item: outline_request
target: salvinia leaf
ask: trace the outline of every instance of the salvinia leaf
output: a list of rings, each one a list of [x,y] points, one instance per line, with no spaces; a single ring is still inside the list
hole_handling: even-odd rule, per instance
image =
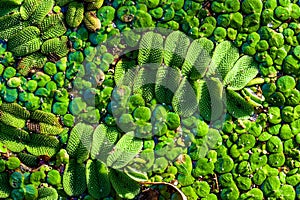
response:
[[[117,169],[123,168],[124,167],[141,151],[143,144],[142,140],[138,138],[135,137],[134,132],[129,132],[124,135],[123,135],[114,148],[113,152],[108,156],[107,161],[107,165],[112,168]]]
[[[197,98],[197,102],[199,102],[199,110],[200,114],[205,120],[209,121],[211,118],[211,100],[209,90],[206,81],[202,80],[199,80],[192,82],[193,88],[195,90]]]
[[[252,57],[245,55],[240,58],[229,72],[224,79],[224,85],[227,85],[228,88],[234,90],[239,90],[245,87],[249,81],[250,81],[254,78],[255,78],[258,73],[258,70],[257,65]]]
[[[62,36],[67,30],[64,23],[64,17],[62,13],[58,14],[53,14],[46,17],[44,19],[40,26],[42,37],[44,39],[46,39],[58,37]]]
[[[78,163],[82,163],[88,159],[92,140],[93,128],[92,126],[82,123],[78,123],[72,130],[69,137],[68,143],[66,149],[70,157],[76,159]]]
[[[19,19],[21,19],[20,12],[19,14],[18,12],[13,14],[0,17],[0,39],[8,40],[9,39],[16,34],[20,32],[20,30],[21,30],[28,26],[28,24],[27,22],[23,22]]]
[[[221,82],[218,78],[213,77],[211,78],[206,80],[210,96],[211,102],[211,116],[210,120],[214,121],[215,120],[219,118],[223,113],[224,115],[224,108],[223,104],[225,100],[223,92],[224,92],[224,88]]]
[[[123,172],[114,169],[110,169],[109,175],[109,179],[113,187],[119,196],[122,198],[128,199],[132,199],[139,193],[140,189],[140,188],[139,184],[132,179]]]
[[[0,109],[1,110],[5,112],[7,112],[17,117],[17,118],[28,119],[30,115],[30,112],[18,104],[16,103],[2,103]]]
[[[31,115],[30,119],[37,122],[41,122],[49,124],[54,126],[61,127],[61,125],[58,118],[52,113],[46,112],[41,110],[38,110],[34,111]]]
[[[173,32],[167,36],[164,47],[164,63],[169,67],[179,68],[180,69],[185,59],[188,47],[190,43],[189,38],[183,33],[179,31],[175,31]]]
[[[189,79],[195,80],[203,77],[211,61],[211,56],[214,46],[213,42],[205,38],[201,38],[193,41],[190,46],[187,53],[185,60],[182,67],[182,74],[185,76],[189,77]]]
[[[88,160],[86,166],[86,174],[87,186],[89,194],[96,199],[100,199],[105,197],[109,195],[111,190],[111,187],[108,175],[108,169],[105,164],[100,161],[96,160]]]
[[[9,184],[9,176],[7,172],[2,172],[4,173],[0,173],[0,198],[6,199],[10,196],[11,188]]]
[[[27,151],[36,156],[46,155],[50,157],[54,156],[58,151],[60,146],[59,140],[55,137],[53,136],[49,136],[38,134],[31,134],[30,137],[30,141],[26,144]]]
[[[17,68],[19,73],[24,76],[28,75],[29,72],[34,69],[39,69],[43,67],[47,60],[47,57],[40,53],[36,52],[34,53],[29,55],[25,57],[22,57],[21,61],[19,63]]]
[[[197,109],[198,105],[197,98],[194,90],[189,82],[186,77],[184,77],[181,82],[173,97],[172,101],[172,105],[175,112],[181,116],[183,117],[187,117],[192,115]]]
[[[229,89],[227,89],[226,94],[226,107],[229,113],[236,118],[246,118],[252,114],[253,114],[254,110],[253,108],[241,95],[234,91]]]
[[[155,86],[157,70],[145,68],[144,67],[139,70],[135,81],[133,86],[133,90],[134,94],[141,94],[146,102],[147,102],[154,98],[155,92]]]
[[[55,3],[54,0],[40,0],[40,2],[39,4],[33,12],[29,16],[28,21],[32,24],[40,24],[46,16],[46,15],[50,13]]]
[[[42,188],[38,189],[38,199],[41,200],[57,200],[58,198],[58,194],[56,190],[56,189],[48,187],[44,187],[46,188]]]
[[[114,73],[114,79],[115,81],[117,86],[124,85],[124,82],[128,80],[126,79],[131,79],[130,72],[129,70],[134,68],[136,67],[136,63],[133,61],[121,60],[120,59],[116,65]],[[130,86],[130,84],[125,84],[128,86]]]
[[[155,94],[157,101],[161,103],[171,104],[173,96],[177,89],[179,85],[181,77],[180,71],[178,68],[174,68],[162,66],[160,66],[158,70],[156,75]]]
[[[239,53],[238,50],[231,42],[227,41],[224,41],[219,44],[216,47],[214,51],[208,72],[208,75],[215,75],[223,80],[224,78],[231,69],[239,57]]]
[[[86,174],[85,176],[86,170],[84,164],[78,164],[75,159],[74,161],[73,158],[66,166],[63,176],[63,188],[67,195],[72,196],[78,196],[84,193],[87,187]]]
[[[29,133],[21,129],[15,128],[0,122],[0,141],[10,150],[14,152],[20,152],[25,149],[25,144],[30,141],[30,137]]]
[[[152,32],[147,32],[142,38],[140,42],[138,57],[138,63],[140,66],[147,67],[153,69],[157,69],[160,65],[162,63],[163,57],[163,38],[160,34]]]
[[[117,129],[113,127],[109,127],[103,124],[100,124],[95,130],[93,136],[93,140],[91,150],[91,158],[99,160],[105,163],[109,154],[112,150],[115,145],[116,140],[117,141],[119,134],[118,130]]]

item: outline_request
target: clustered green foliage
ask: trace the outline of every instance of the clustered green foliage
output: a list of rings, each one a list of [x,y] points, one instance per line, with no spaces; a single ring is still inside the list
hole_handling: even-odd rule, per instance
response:
[[[166,182],[175,184],[189,199],[292,199],[298,199],[300,194],[299,155],[300,131],[299,30],[300,5],[298,1],[270,0],[220,0],[214,1],[192,0],[139,0],[135,1],[69,0],[0,0],[0,40],[0,73],[0,198],[7,199],[94,199],[145,198],[147,191],[141,191],[138,182]],[[159,184],[150,187],[156,191],[159,199],[181,199],[179,192],[171,193],[167,186]],[[164,28],[148,31],[141,31],[140,28]]]

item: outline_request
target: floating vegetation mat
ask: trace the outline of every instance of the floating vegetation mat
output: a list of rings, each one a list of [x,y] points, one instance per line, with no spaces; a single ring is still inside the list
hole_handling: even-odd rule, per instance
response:
[[[148,200],[253,200],[274,199],[291,200],[300,199],[300,2],[287,0],[102,0],[0,0],[0,199],[15,200],[112,200],[125,199]]]

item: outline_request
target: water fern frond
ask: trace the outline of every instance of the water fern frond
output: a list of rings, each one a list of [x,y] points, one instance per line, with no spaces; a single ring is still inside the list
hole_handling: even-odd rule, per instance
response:
[[[224,100],[225,102],[224,93],[224,88],[222,82],[217,78],[213,77],[210,79],[206,80],[207,86],[209,91],[211,106],[211,116],[210,120],[212,121],[216,120],[221,117],[222,114],[224,114]]]
[[[117,169],[119,169],[125,167],[141,150],[143,146],[143,143],[141,139],[135,137],[134,132],[129,132],[124,135],[123,135],[114,148],[114,149],[107,159],[107,165],[112,168]]]
[[[46,155],[50,157],[54,156],[59,150],[60,144],[59,140],[55,137],[53,136],[49,136],[38,134],[31,134],[30,137],[30,141],[26,143],[26,148],[28,152],[36,156]]]
[[[83,20],[84,16],[84,5],[81,3],[76,2],[72,2],[68,5],[68,9],[66,15],[66,21],[69,26],[73,28],[75,28],[79,26]]]
[[[46,16],[48,14],[51,12],[53,7],[55,3],[54,0],[40,0],[40,3],[39,1],[38,5],[34,11],[29,15],[28,22],[31,24],[39,25],[43,20]]]
[[[72,196],[78,196],[84,193],[87,187],[86,174],[85,176],[86,170],[84,164],[78,164],[75,159],[71,159],[69,163],[66,166],[63,176],[63,188],[67,195]]]
[[[17,12],[17,11],[20,6],[20,2],[19,2],[12,0],[0,0],[1,7],[0,12],[0,17],[3,16],[7,15],[8,14],[13,12]]]
[[[42,38],[45,39],[53,38],[62,36],[67,30],[67,29],[64,23],[64,17],[62,13],[58,14],[53,14],[46,17],[45,17],[40,26],[41,34],[42,34]]]
[[[243,56],[237,61],[233,67],[228,73],[224,79],[224,83],[226,86],[227,84],[229,89],[235,90],[239,90],[245,87],[249,81],[250,81],[254,78],[255,78],[258,73],[258,70],[257,65],[252,57],[248,56],[244,55],[246,56]]]
[[[7,125],[17,128],[24,128],[26,124],[26,123],[25,119],[22,119],[18,118],[11,114],[7,112],[5,112],[1,110],[0,111],[0,122],[1,122]]]
[[[252,114],[253,114],[254,110],[253,108],[241,95],[234,91],[229,89],[227,89],[226,94],[226,107],[229,113],[236,118],[246,118]]]
[[[199,38],[201,39],[197,39],[192,42],[189,48],[182,67],[182,74],[192,80],[196,80],[203,77],[205,74],[208,68],[211,61],[211,56],[214,45],[212,41],[208,39],[204,38]]]
[[[40,110],[35,110],[31,115],[30,119],[35,121],[37,122],[41,122],[49,124],[54,126],[61,127],[61,125],[58,118],[52,113],[47,112]]]
[[[219,44],[216,47],[213,53],[212,59],[208,71],[208,75],[217,75],[217,77],[222,79],[223,80],[224,78],[231,69],[239,57],[239,53],[238,48],[235,47],[232,42],[226,41],[224,41]]]
[[[185,59],[188,48],[190,43],[189,39],[185,34],[180,31],[175,31],[170,34],[167,37],[165,41],[164,50],[164,62],[167,66],[171,67],[178,68],[180,69]]]
[[[35,52],[39,50],[41,46],[40,34],[40,30],[36,27],[32,26],[30,26],[23,29],[16,34],[11,37],[8,42],[8,49],[10,49],[12,53],[13,53],[17,56],[22,56]]]
[[[194,90],[189,82],[186,77],[184,77],[181,82],[173,97],[172,101],[172,105],[175,112],[181,116],[183,117],[187,117],[192,115],[197,109],[198,105],[197,98]]]
[[[43,67],[47,60],[47,57],[40,53],[37,53],[37,52],[22,58],[20,62],[18,64],[17,69],[20,74],[24,76],[28,75],[29,72],[33,69],[39,69]]]
[[[24,119],[28,119],[30,116],[30,112],[18,104],[16,103],[2,103],[0,107],[0,111],[1,110],[5,112],[7,112],[19,118]]]
[[[36,156],[26,153],[24,153],[20,152],[19,154],[18,152],[18,157],[22,163],[29,167],[36,167],[38,166],[39,158]]]
[[[133,86],[133,93],[136,94],[141,94],[145,100],[147,102],[151,100],[155,95],[155,86],[157,70],[144,68],[141,68],[138,72],[138,73]]]
[[[13,36],[18,33],[29,24],[26,22],[21,22],[21,18],[20,13],[16,13],[9,15],[7,15],[0,17],[0,39],[7,40]]]
[[[42,44],[41,48],[41,52],[46,55],[50,56],[54,56],[63,57],[67,55],[69,51],[67,44],[68,38],[65,36],[60,37],[62,38],[54,38],[47,40]]]
[[[18,129],[2,123],[1,121],[0,124],[0,141],[10,150],[14,152],[20,152],[25,149],[25,145],[29,140],[30,142],[30,137],[29,133],[21,129]]]
[[[9,184],[9,174],[6,172],[2,172],[4,173],[0,173],[0,198],[7,199],[10,195],[12,189]]]
[[[48,187],[44,187],[46,188],[42,188],[38,189],[38,199],[41,200],[57,200],[58,198],[58,194],[56,190],[56,189]]]
[[[134,79],[134,77],[131,78],[130,73],[130,69],[134,69],[136,66],[136,65],[135,61],[119,60],[117,64],[116,65],[114,72],[114,79],[116,83],[117,86],[124,85],[124,81],[128,82],[130,81],[126,79]],[[132,84],[126,84],[125,85],[129,86]]]
[[[138,183],[125,174],[125,173],[118,170],[112,169],[110,169],[109,176],[109,178],[114,189],[121,198],[129,199],[133,199],[140,191],[140,187]]]
[[[112,150],[119,136],[119,132],[116,128],[112,127],[109,127],[103,124],[100,124],[95,130],[93,136],[93,140],[91,150],[91,158],[99,160],[105,163],[109,154]]]
[[[100,199],[105,197],[109,195],[111,190],[111,187],[108,175],[108,169],[105,164],[100,161],[96,160],[88,160],[86,166],[86,174],[87,186],[89,194],[96,199]]]
[[[82,123],[78,123],[72,130],[70,134],[66,149],[71,158],[72,158],[76,159],[78,163],[82,163],[88,159],[90,151],[92,139],[93,129],[93,127],[89,125]]]
[[[28,20],[29,18],[35,11],[39,6],[41,2],[40,0],[24,0],[24,1],[20,8],[20,13],[23,20]]]
[[[141,39],[139,48],[138,59],[138,63],[140,66],[147,67],[152,69],[156,69],[161,65],[163,58],[163,38],[160,34],[152,32],[148,32],[144,34],[144,35]]]
[[[198,81],[193,81],[192,84],[193,88],[196,93],[197,98],[197,102],[199,102],[199,110],[200,114],[205,120],[209,121],[211,118],[211,100],[209,90],[206,81],[202,80],[196,80]]]
[[[175,68],[160,66],[156,74],[155,91],[155,96],[158,102],[162,103],[171,104],[173,96],[178,87],[180,82],[181,76],[180,70],[177,67]]]

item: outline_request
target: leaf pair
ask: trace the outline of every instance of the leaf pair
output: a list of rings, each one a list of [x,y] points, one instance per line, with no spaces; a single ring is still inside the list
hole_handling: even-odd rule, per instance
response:
[[[91,154],[91,159],[96,159],[101,161],[113,168],[118,169],[125,167],[139,152],[142,148],[142,140],[136,138],[133,132],[128,132],[117,142],[119,135],[119,131],[115,128],[111,127],[101,124],[94,130],[92,126],[83,123],[79,123],[72,129],[68,143],[67,147],[67,151],[71,158],[76,159],[78,163],[83,163],[88,159]]]
[[[257,65],[251,56],[243,56],[239,58],[239,53],[237,48],[229,41],[225,41],[216,46],[205,75],[205,82],[197,81],[193,84],[197,94],[199,94],[199,102],[200,114],[207,120],[214,120],[221,116],[223,112],[222,104],[227,105],[228,112],[237,118],[247,117],[253,113],[253,107],[239,94],[234,91],[240,90],[246,86],[248,82],[252,80],[258,73]],[[226,87],[226,92],[223,91],[223,87]],[[192,74],[192,69],[189,73],[184,74]]]
[[[139,185],[125,174],[116,170],[123,168],[139,153],[142,148],[143,144],[142,140],[135,138],[134,133],[130,132],[121,137],[121,139],[117,142],[119,135],[118,129],[101,124],[94,130],[92,126],[81,123],[79,123],[72,129],[66,149],[71,158],[71,162],[67,166],[64,176],[63,181],[64,188],[67,194],[71,196],[77,196],[83,193],[86,188],[93,197],[98,199],[107,196],[110,192],[110,182],[119,195],[124,198],[133,198],[139,191]],[[87,161],[86,170],[82,163]],[[90,154],[93,160],[88,160]],[[107,166],[114,169],[108,170]]]

